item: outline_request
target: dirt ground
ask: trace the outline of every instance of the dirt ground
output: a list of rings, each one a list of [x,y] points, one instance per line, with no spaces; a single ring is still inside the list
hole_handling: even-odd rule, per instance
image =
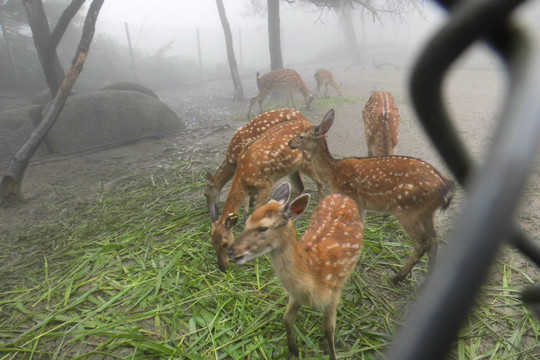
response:
[[[161,100],[171,107],[185,124],[188,131],[166,137],[142,140],[131,144],[99,151],[34,160],[28,168],[23,184],[23,194],[29,200],[25,205],[9,208],[0,208],[0,242],[17,242],[17,234],[29,227],[55,218],[54,209],[60,204],[65,210],[84,202],[105,187],[121,182],[125,175],[151,173],[156,169],[187,160],[191,161],[194,169],[208,170],[213,173],[221,162],[229,141],[236,128],[244,124],[249,100],[232,102],[233,89],[229,78],[211,80],[157,92]],[[367,155],[361,118],[362,109],[372,90],[392,91],[401,115],[400,140],[397,153],[422,158],[450,175],[420,127],[408,96],[408,71],[394,69],[376,70],[334,68],[334,75],[343,88],[345,97],[359,99],[357,103],[336,106],[336,120],[328,135],[330,150],[337,157]],[[497,124],[496,117],[504,96],[505,74],[498,71],[480,71],[460,70],[452,72],[445,84],[446,100],[461,135],[476,160],[480,162],[487,152]],[[540,236],[540,167],[538,161],[532,172],[529,185],[523,197],[517,220],[526,231],[536,238]],[[465,200],[463,191],[459,190],[450,209],[438,216],[438,227],[441,234],[447,233]],[[316,125],[329,109],[315,102],[310,111],[304,111],[303,99],[297,96],[296,105]],[[14,254],[3,254],[0,258],[0,267],[24,261],[25,245],[20,243],[21,252]],[[244,93],[247,100],[256,94],[255,74],[247,74],[243,78]],[[317,87],[312,75],[317,68],[306,68],[299,71],[313,91]],[[539,275],[527,260],[521,260],[523,264]],[[4,109],[11,106],[4,103]],[[205,201],[201,192],[200,200]],[[18,104],[14,101],[12,107]]]

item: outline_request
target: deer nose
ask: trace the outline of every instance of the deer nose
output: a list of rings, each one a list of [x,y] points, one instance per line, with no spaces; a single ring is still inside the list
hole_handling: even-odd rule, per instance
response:
[[[288,146],[292,149],[296,149],[297,148],[292,145],[291,144],[292,140],[291,140],[288,142]]]

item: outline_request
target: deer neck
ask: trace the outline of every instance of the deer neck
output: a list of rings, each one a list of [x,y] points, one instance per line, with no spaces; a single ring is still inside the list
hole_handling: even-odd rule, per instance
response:
[[[237,214],[241,207],[243,201],[246,196],[245,189],[241,186],[240,181],[241,183],[240,177],[234,177],[233,182],[230,189],[224,206],[222,215],[222,219],[225,219],[229,214],[233,213]]]
[[[290,295],[299,300],[306,305],[313,305],[312,295],[316,282],[314,281],[310,267],[307,262],[307,256],[300,246],[296,238],[296,233],[292,222],[288,222],[286,234],[282,236],[281,246],[270,253],[270,257],[277,276],[282,285]]]
[[[326,138],[324,135],[323,137],[319,138],[315,149],[312,154],[312,162],[314,169],[316,173],[319,178],[323,183],[330,184],[337,160],[332,156],[329,150]]]

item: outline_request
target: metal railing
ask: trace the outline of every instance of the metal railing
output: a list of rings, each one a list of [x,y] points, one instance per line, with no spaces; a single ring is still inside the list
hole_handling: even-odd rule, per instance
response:
[[[412,98],[420,120],[435,146],[468,195],[468,200],[460,219],[453,228],[445,250],[433,272],[424,285],[421,295],[389,350],[386,358],[392,360],[440,360],[446,357],[460,330],[499,247],[504,242],[511,244],[540,266],[540,243],[524,234],[513,221],[517,204],[533,164],[540,137],[540,59],[538,46],[534,46],[527,31],[511,20],[511,14],[525,0],[477,0],[463,1],[441,0],[437,2],[449,11],[449,21],[430,41],[414,67],[411,83]],[[509,81],[506,102],[500,115],[495,139],[483,163],[474,166],[443,104],[442,81],[451,64],[476,41],[485,41],[494,53],[501,57],[506,67]],[[540,317],[540,286],[536,285],[523,291],[522,299]]]

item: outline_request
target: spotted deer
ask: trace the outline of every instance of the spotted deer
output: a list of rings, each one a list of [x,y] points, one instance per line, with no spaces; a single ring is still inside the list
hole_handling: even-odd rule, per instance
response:
[[[336,83],[333,77],[333,75],[330,71],[323,69],[319,69],[314,75],[317,82],[317,93],[320,98],[321,94],[321,89],[324,85],[325,89],[325,98],[328,98],[328,88],[330,84],[337,92],[342,97],[342,91],[341,86]]]
[[[306,119],[301,112],[292,108],[282,108],[284,109],[273,110],[260,114],[235,132],[229,144],[228,150],[222,163],[219,167],[214,175],[208,172],[206,174],[206,179],[207,183],[204,189],[204,193],[208,209],[210,209],[210,204],[218,201],[220,193],[227,182],[233,177],[240,154],[244,147],[251,142],[257,139],[268,130],[276,125],[290,120],[299,119]]]
[[[311,165],[309,154],[300,150],[293,150],[287,144],[294,136],[312,124],[305,119],[296,119],[276,125],[252,143],[241,152],[232,181],[231,187],[224,205],[223,212],[220,217],[217,204],[213,202],[210,206],[210,217],[212,221],[212,227],[211,242],[217,254],[219,268],[224,271],[228,268],[228,262],[227,251],[234,241],[232,230],[238,219],[237,214],[244,200],[249,200],[249,197],[257,197],[254,209],[261,207],[267,200],[273,186],[276,181],[288,175],[295,188],[300,194],[304,188],[299,172],[300,171],[314,179],[317,184],[319,200],[322,196],[322,185],[315,175]],[[243,215],[247,217],[247,212]]]
[[[445,209],[449,206],[455,190],[455,183],[446,177],[435,168],[421,159],[402,156],[393,156],[369,158],[347,158],[339,160],[331,156],[325,135],[333,124],[335,111],[330,110],[324,117],[320,125],[307,128],[289,142],[291,148],[304,150],[311,154],[314,170],[319,179],[330,186],[331,191],[349,196],[355,201],[361,211],[372,210],[395,215],[405,231],[412,238],[414,250],[407,262],[392,280],[396,283],[405,278],[424,253],[428,253],[430,271],[434,264],[438,245],[434,223],[434,214],[439,208]]]
[[[287,106],[295,107],[293,92],[293,90],[297,90],[303,95],[307,109],[309,109],[311,103],[314,99],[314,94],[313,96],[300,76],[295,70],[289,69],[277,69],[260,77],[258,72],[256,77],[258,89],[258,94],[251,99],[247,115],[248,120],[250,117],[252,108],[255,103],[258,102],[261,114],[263,111],[262,104],[265,98],[275,90],[285,90],[287,95]]]
[[[365,131],[366,142],[368,149],[368,157],[394,155],[395,149],[399,141],[399,130],[400,116],[392,94],[385,91],[376,91],[371,95],[363,109],[362,115]]]
[[[355,202],[348,197],[340,194],[331,194],[318,203],[311,218],[309,225],[302,238],[298,242],[292,219],[298,216],[307,208],[309,201],[309,194],[301,195],[288,204],[289,185],[285,183],[276,190],[271,201],[254,212],[246,222],[246,226],[229,252],[233,262],[240,265],[264,254],[269,255],[278,279],[289,294],[289,301],[284,317],[288,347],[291,355],[299,357],[298,346],[294,336],[294,321],[303,304],[323,312],[323,331],[328,343],[329,359],[337,359],[334,341],[336,309],[339,302],[343,286],[356,266],[363,246],[363,223]]]

